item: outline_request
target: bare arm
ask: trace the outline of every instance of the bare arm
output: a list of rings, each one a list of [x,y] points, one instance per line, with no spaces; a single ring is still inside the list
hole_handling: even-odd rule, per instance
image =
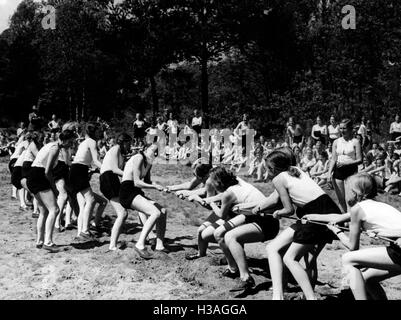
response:
[[[98,153],[96,147],[96,142],[94,141],[90,141],[89,145],[89,149],[92,157],[92,162],[93,160],[94,165],[100,169],[102,164],[101,163],[98,159]]]
[[[57,161],[59,153],[59,149],[58,148],[54,148],[52,147],[49,152],[49,154],[46,165],[45,170],[45,174],[49,181],[51,181],[53,180],[52,169],[55,162],[56,161]]]
[[[133,160],[133,178],[137,187],[142,188],[148,188],[152,189],[161,190],[160,191],[164,189],[163,187],[157,184],[150,183],[146,183],[140,176],[141,174],[141,170],[143,163],[143,158],[141,157],[137,157],[137,158]]]
[[[222,201],[221,208],[218,208],[218,207],[214,201],[210,204],[213,210],[216,215],[225,220],[227,216],[229,211],[231,210],[232,206],[236,199],[235,195],[231,192],[224,192],[221,201]]]
[[[277,210],[275,211],[274,216],[278,218],[282,216],[289,216],[293,214],[294,212],[294,208],[292,204],[291,200],[286,187],[284,183],[284,181],[282,177],[276,177],[273,181],[274,186],[278,193],[281,201],[283,205],[283,209]]]
[[[197,178],[195,177],[191,180],[177,185],[167,186],[167,187],[169,191],[188,190],[192,190],[198,186],[202,182]]]

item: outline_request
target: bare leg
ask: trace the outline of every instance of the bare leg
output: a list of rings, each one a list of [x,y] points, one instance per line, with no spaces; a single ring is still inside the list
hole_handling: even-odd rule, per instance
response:
[[[117,218],[114,223],[111,233],[109,249],[112,250],[116,250],[119,236],[121,234],[121,230],[124,223],[128,215],[127,210],[121,206],[121,205],[118,198],[111,198],[110,203],[116,212],[117,214]]]
[[[344,181],[335,179],[332,179],[332,184],[340,204],[343,210],[343,212],[347,212],[347,206],[345,198],[345,186]]]
[[[292,228],[287,228],[266,246],[269,263],[270,272],[273,286],[273,300],[283,300],[284,296],[283,289],[283,264],[282,257],[280,251],[286,247],[292,242],[294,231]]]
[[[314,292],[307,272],[301,265],[299,261],[305,254],[312,251],[315,245],[307,245],[295,243],[292,243],[283,258],[284,263],[288,268],[299,285],[304,293],[307,300],[316,300]]]

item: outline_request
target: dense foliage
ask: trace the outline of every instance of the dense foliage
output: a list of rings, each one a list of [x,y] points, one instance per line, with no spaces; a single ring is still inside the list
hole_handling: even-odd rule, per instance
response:
[[[0,36],[0,110],[2,127],[26,117],[32,105],[40,100],[44,114],[57,113],[61,118],[79,120],[99,116],[119,125],[131,120],[134,113],[139,111],[153,117],[169,108],[183,121],[195,108],[203,111],[205,118],[213,125],[234,127],[243,111],[250,113],[258,130],[266,134],[280,134],[288,116],[295,115],[300,121],[309,122],[319,114],[326,120],[332,112],[340,117],[350,115],[357,120],[364,115],[372,120],[378,134],[386,134],[389,124],[400,105],[401,19],[401,2],[397,0],[176,0],[128,0],[115,2],[111,0],[49,0],[40,4],[31,0],[24,0],[11,18],[10,25]],[[56,9],[56,30],[43,30],[41,23],[45,14],[41,10],[42,4],[52,4]],[[353,5],[356,10],[356,29],[344,30],[340,24],[345,15],[341,11],[344,5]]]

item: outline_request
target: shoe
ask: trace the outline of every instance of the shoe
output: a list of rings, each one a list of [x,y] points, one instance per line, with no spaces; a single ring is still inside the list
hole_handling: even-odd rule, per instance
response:
[[[79,239],[77,240],[84,241],[93,241],[94,239],[93,235],[90,233],[85,233],[81,232],[77,238]]]
[[[253,278],[251,277],[250,277],[246,280],[242,280],[240,279],[236,285],[231,289],[230,288],[230,292],[246,291],[247,290],[251,289],[255,286],[255,282]]]
[[[228,268],[226,269],[222,272],[222,276],[227,277],[233,279],[235,279],[239,277],[240,275],[239,270],[234,271],[234,272]]]
[[[71,224],[69,224],[65,226],[65,230],[71,230],[75,229],[73,225]]]
[[[39,214],[37,213],[32,213],[32,218],[36,219],[39,218]]]
[[[39,243],[41,244],[36,244],[36,248],[39,249],[41,249],[43,247],[43,243]]]
[[[185,257],[186,260],[195,260],[200,258],[202,257],[198,254],[200,253],[193,253],[191,254],[186,254]]]
[[[153,251],[158,252],[162,252],[166,254],[169,254],[171,251],[165,247],[164,248],[160,250],[156,249]]]
[[[47,245],[43,244],[42,248],[50,252],[55,253],[59,252],[60,250],[60,249],[56,244],[52,243],[53,244]]]
[[[138,249],[134,244],[134,249],[138,254],[141,258],[146,259],[146,260],[153,259],[153,255],[148,252],[146,248],[142,249]]]

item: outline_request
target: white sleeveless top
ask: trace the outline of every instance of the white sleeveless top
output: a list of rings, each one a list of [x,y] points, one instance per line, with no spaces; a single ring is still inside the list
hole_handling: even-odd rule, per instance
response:
[[[349,163],[350,161],[354,161],[356,158],[356,152],[354,146],[354,139],[347,141],[342,137],[340,137],[337,141],[336,154],[337,152],[337,162],[340,163]]]
[[[21,155],[24,150],[26,150],[29,144],[30,143],[26,140],[25,140],[20,143],[18,143],[13,154],[11,155],[10,160],[13,159],[17,158]]]
[[[338,124],[335,128],[334,126],[330,124],[328,127],[328,131],[330,139],[336,139],[340,137],[339,126]]]
[[[262,192],[252,185],[241,179],[237,177],[237,179],[239,182],[238,184],[230,187],[226,190],[233,192],[237,199],[237,204],[260,202],[264,201],[266,198],[263,194]]]
[[[115,145],[107,151],[103,160],[102,165],[100,171],[101,174],[107,171],[112,171],[113,167],[114,169],[113,163],[116,159],[114,158],[113,160],[113,156],[116,154],[114,152],[116,148],[120,148],[120,146],[119,145]],[[123,159],[121,155],[121,153],[117,153],[117,167],[120,168],[123,166]]]
[[[321,196],[325,194],[324,190],[305,173],[297,168],[300,173],[300,177],[294,177],[290,175],[287,171],[279,174],[273,181],[279,177],[283,178],[291,200],[297,207],[302,207],[307,204],[311,202]]]
[[[396,209],[388,204],[369,199],[363,201],[359,203],[359,205],[365,213],[365,217],[362,223],[363,229],[367,231],[374,230],[378,228],[384,228],[388,229],[395,230],[401,229],[401,212]]]
[[[25,149],[18,158],[16,162],[15,163],[14,167],[22,167],[22,165],[24,161],[25,155],[27,151],[26,149]]]
[[[92,155],[90,149],[90,144],[92,144],[96,147],[96,141],[91,138],[87,138],[80,144],[76,153],[73,163],[77,163],[87,165],[88,167],[91,166],[92,162],[93,162]]]
[[[53,148],[58,148],[58,142],[51,142],[42,147],[39,151],[32,165],[32,167],[46,168],[44,167],[46,167],[50,151]],[[57,164],[57,161],[54,161],[53,165],[53,169]]]
[[[26,151],[25,156],[23,161],[32,162],[35,160],[35,156],[29,148],[30,144],[35,142],[30,142],[28,146]]]

